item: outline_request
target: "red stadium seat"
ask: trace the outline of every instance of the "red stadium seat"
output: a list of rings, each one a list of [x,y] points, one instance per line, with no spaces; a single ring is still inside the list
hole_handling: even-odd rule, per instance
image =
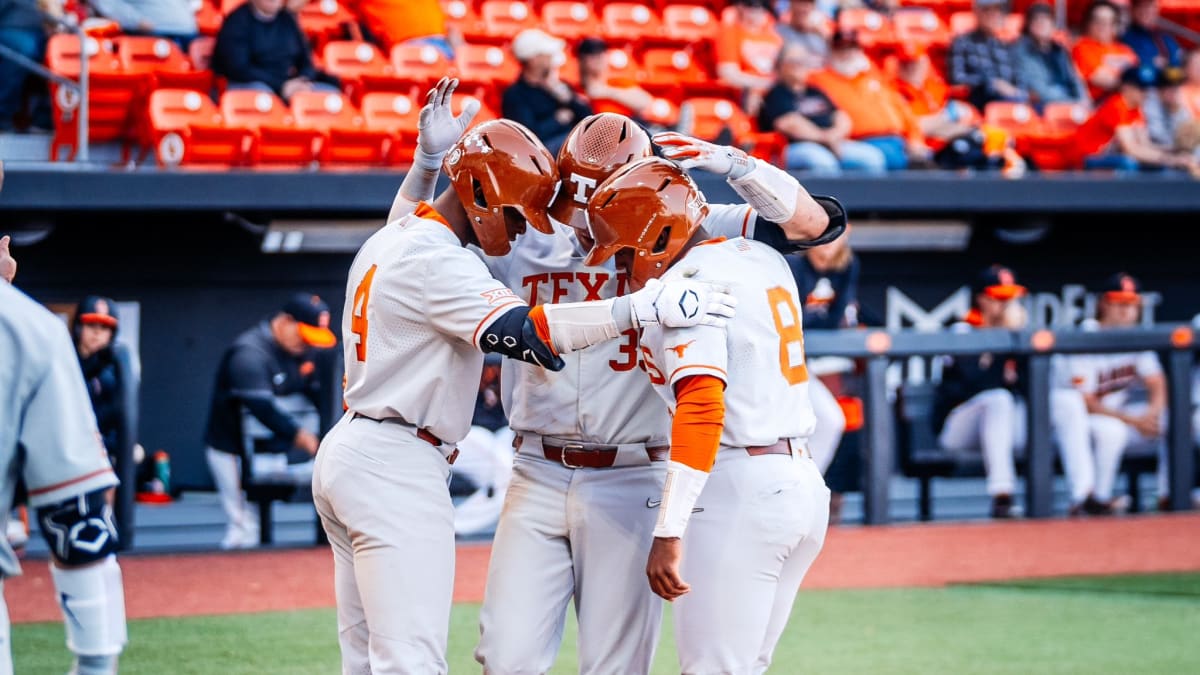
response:
[[[361,105],[364,122],[367,129],[388,134],[392,141],[389,147],[388,160],[389,164],[411,164],[416,145],[418,116],[421,106],[413,97],[398,93],[388,92],[373,92],[364,95]],[[456,101],[461,97],[454,97]]]
[[[1043,132],[1042,120],[1035,110],[1028,104],[1005,102],[993,102],[986,105],[984,109],[984,119],[985,123],[1002,128],[1017,137],[1034,135]]]
[[[954,13],[964,11],[970,11],[972,8],[972,0],[904,0],[903,5],[907,7],[922,8],[928,9],[936,13],[943,22],[948,22],[950,18]]]
[[[519,75],[519,65],[508,51],[497,46],[468,44],[456,49],[457,72],[461,82],[460,91],[466,94],[472,94],[480,97],[491,106],[498,107],[500,92],[516,80]]]
[[[554,0],[543,5],[541,12],[542,20],[549,33],[570,42],[576,42],[584,38],[595,34],[597,25],[599,21],[589,4],[585,2],[562,0]]]
[[[631,86],[638,83],[641,79],[642,75],[638,66],[630,51],[621,49],[610,49],[607,53],[607,61],[608,71],[607,76],[609,83],[615,86]]]
[[[423,94],[444,76],[453,75],[455,71],[455,66],[440,49],[429,45],[397,44],[391,50],[390,58],[393,76],[399,80],[417,88]],[[374,91],[394,89],[371,86],[369,90]]]
[[[316,130],[295,128],[295,120],[288,108],[274,94],[247,90],[230,90],[223,94],[220,101],[220,110],[227,124],[252,129],[257,137],[251,154],[255,163],[285,164],[311,164],[317,161],[321,136]]]
[[[238,165],[247,162],[253,143],[253,134],[247,129],[227,127],[216,107],[208,97],[194,91],[178,89],[160,89],[151,93],[149,101],[149,120],[157,162],[162,167],[195,164]]]
[[[485,0],[479,5],[480,25],[481,29],[465,35],[470,41],[497,44],[506,44],[517,34],[525,29],[537,27],[540,19],[531,9],[529,4],[521,0]]]
[[[684,92],[689,85],[701,85],[710,81],[708,75],[695,61],[688,50],[665,48],[647,49],[643,56],[642,65],[644,76],[641,81],[642,86],[650,93],[672,99],[677,102],[682,100]]]
[[[326,44],[322,52],[325,70],[338,77],[352,101],[360,101],[364,92],[382,90],[405,91],[412,86],[412,81],[397,76],[395,66],[372,44],[360,41],[333,41]]]
[[[298,128],[315,129],[324,135],[320,153],[320,162],[325,163],[382,164],[387,160],[392,137],[385,131],[367,129],[363,116],[344,95],[331,93],[306,92],[295,95],[290,103]]]
[[[1047,103],[1043,111],[1043,117],[1046,131],[1054,133],[1061,132],[1072,132],[1088,119],[1091,113],[1089,107],[1083,104],[1075,103],[1058,102],[1056,103]]]
[[[860,46],[875,59],[896,45],[896,34],[891,20],[879,13],[866,8],[845,8],[838,15],[839,30],[856,32]]]
[[[662,23],[657,14],[645,5],[631,2],[616,2],[605,5],[601,13],[601,35],[612,44],[633,44],[640,43],[647,38],[662,35]]]
[[[212,74],[209,70],[196,68],[192,61],[182,51],[175,42],[161,38],[134,36],[125,36],[114,39],[114,45],[124,71],[128,73],[146,73],[153,76],[153,87],[158,88],[191,89],[206,93],[212,88]]]
[[[140,93],[144,95],[150,76],[144,73],[124,73],[119,60],[113,51],[111,42],[87,38],[90,95],[89,100],[88,135],[91,142],[123,141],[123,160],[128,161],[135,129],[134,103]],[[78,141],[78,112],[80,97],[77,90],[51,82],[50,89],[55,129],[50,148],[51,160],[57,161],[63,149],[68,151],[67,159],[74,159]],[[80,78],[81,56],[79,39],[73,35],[59,34],[51,37],[47,45],[46,65],[53,72],[76,81]]]

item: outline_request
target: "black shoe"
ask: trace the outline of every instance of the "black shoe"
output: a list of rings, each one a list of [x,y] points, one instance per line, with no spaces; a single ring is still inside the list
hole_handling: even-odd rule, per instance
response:
[[[1089,495],[1085,500],[1071,507],[1069,514],[1073,516],[1087,515],[1092,516],[1110,516],[1115,514],[1115,510],[1112,502],[1103,502],[1096,499],[1093,495]]]
[[[1000,494],[993,497],[991,511],[991,517],[998,519],[1009,519],[1014,517],[1013,508],[1013,501],[1011,495],[1004,494]]]

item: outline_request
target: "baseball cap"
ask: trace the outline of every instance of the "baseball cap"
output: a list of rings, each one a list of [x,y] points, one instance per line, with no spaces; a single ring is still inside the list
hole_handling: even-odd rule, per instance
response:
[[[1153,68],[1139,65],[1132,65],[1123,70],[1120,77],[1120,83],[1125,84],[1132,85],[1141,89],[1146,89],[1155,86],[1158,78]]]
[[[101,325],[116,329],[119,323],[119,316],[114,302],[107,298],[99,296],[87,296],[78,305],[76,311],[76,321],[81,324]]]
[[[565,42],[539,29],[533,28],[523,30],[517,34],[512,43],[511,48],[514,57],[519,61],[524,62],[540,55],[546,55],[555,56],[563,53],[565,48]]]
[[[982,271],[972,286],[972,295],[983,294],[998,300],[1009,300],[1023,296],[1026,292],[1026,288],[1018,284],[1014,274],[1009,268],[997,264],[989,267]]]
[[[1119,273],[1109,278],[1100,288],[1103,297],[1107,302],[1125,304],[1136,304],[1141,302],[1141,290],[1140,283],[1130,275],[1123,273]]]
[[[337,342],[336,335],[329,329],[330,317],[330,311],[328,306],[317,294],[299,293],[290,298],[283,306],[280,311],[293,317],[298,323],[300,337],[308,345],[320,348],[329,348],[335,346]]]

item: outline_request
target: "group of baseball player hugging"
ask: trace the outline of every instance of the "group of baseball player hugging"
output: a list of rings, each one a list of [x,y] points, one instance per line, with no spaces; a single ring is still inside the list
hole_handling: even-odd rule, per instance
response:
[[[663,599],[671,601],[681,673],[761,673],[767,670],[803,577],[821,550],[829,521],[830,493],[808,446],[815,429],[797,284],[782,253],[829,244],[845,233],[846,215],[836,199],[809,195],[793,176],[737,150],[670,132],[650,136],[629,118],[605,112],[582,120],[554,158],[527,128],[506,119],[470,126],[479,104],[468,99],[457,117],[450,111],[457,80],[442,79],[421,111],[416,154],[384,225],[360,248],[349,271],[341,331],[345,362],[345,414],[319,444],[312,476],[314,502],[333,552],[340,649],[344,673],[444,673],[455,561],[454,509],[447,486],[458,443],[468,434],[485,353],[501,354],[505,410],[516,438],[513,473],[492,550],[475,659],[491,674],[548,672],[556,657],[570,600],[578,612],[580,672],[647,673],[658,641]],[[120,571],[113,554],[116,534],[105,492],[116,482],[99,443],[69,337],[52,315],[6,283],[0,285],[0,352],[23,355],[0,373],[0,460],[11,469],[0,500],[8,500],[19,472],[51,547],[53,575],[78,673],[113,673],[126,637]],[[1051,397],[1060,445],[1079,443],[1078,456],[1063,452],[1078,508],[1090,513],[1113,509],[1111,456],[1135,435],[1150,437],[1159,427],[1164,406],[1160,374],[1152,358],[1082,357],[1068,368],[1082,395]],[[939,406],[943,445],[983,447],[995,516],[1009,515],[1013,485],[1012,448],[1020,443],[1010,388],[1021,375],[1015,362],[969,357],[947,363]],[[972,326],[1009,326],[1021,288],[1008,269],[993,266],[976,283]],[[1144,376],[1152,394],[1147,408],[1098,421],[1121,377]],[[1137,298],[1136,281],[1119,276],[1101,300],[1101,321],[1117,325]],[[722,175],[744,204],[709,204],[687,171]],[[19,572],[10,549],[0,543],[0,572]],[[1084,442],[1109,442],[1093,466]],[[0,673],[10,672],[6,620]],[[442,173],[452,187],[433,194]],[[309,332],[328,327],[300,317]],[[3,248],[0,273],[12,262]]]

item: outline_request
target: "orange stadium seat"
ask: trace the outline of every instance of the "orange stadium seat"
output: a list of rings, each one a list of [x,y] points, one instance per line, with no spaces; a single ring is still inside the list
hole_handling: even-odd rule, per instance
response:
[[[206,93],[212,88],[212,74],[210,70],[196,68],[192,61],[182,51],[175,42],[161,38],[136,36],[123,36],[114,39],[114,45],[124,71],[128,73],[147,73],[153,76],[153,87],[160,88],[191,89]]]
[[[456,49],[457,73],[461,82],[460,89],[461,93],[474,95],[481,98],[488,104],[494,107],[499,107],[499,98],[503,89],[515,81],[519,75],[519,65],[508,50],[492,45],[474,45],[468,44]]]
[[[373,92],[364,95],[361,105],[364,122],[367,129],[388,134],[392,141],[390,145],[387,159],[389,163],[398,165],[411,163],[416,144],[418,116],[422,104],[412,97],[404,94],[391,92]],[[462,97],[455,97],[455,101]]]
[[[663,48],[652,48],[645,51],[642,62],[644,76],[641,81],[642,86],[651,93],[669,98],[677,102],[682,100],[684,91],[691,85],[706,84],[709,80],[708,75],[695,61],[689,51],[681,49]]]
[[[208,36],[215,36],[219,31],[224,16],[210,0],[202,0],[199,5],[195,13],[195,18],[197,25],[198,31],[201,35]]]
[[[348,31],[358,34],[357,18],[335,0],[311,0],[296,14],[302,29],[311,43],[316,54],[327,41],[342,39]]]
[[[1091,113],[1089,106],[1078,103],[1057,102],[1046,104],[1042,114],[1046,130],[1053,133],[1066,132],[1072,132],[1088,119]]]
[[[935,12],[943,22],[948,22],[951,15],[957,12],[972,10],[972,0],[904,0],[903,5],[907,7],[922,8],[926,8]]]
[[[372,44],[361,41],[339,41],[328,42],[322,50],[324,69],[340,79],[345,90],[353,101],[360,101],[363,94],[367,91],[385,90],[401,91],[413,86],[411,81],[397,76],[395,66]]]
[[[612,44],[631,44],[640,43],[647,38],[662,35],[662,21],[654,11],[642,4],[630,2],[615,2],[605,5],[601,12],[601,35]]]
[[[630,51],[622,49],[610,49],[607,53],[608,79],[610,84],[617,86],[628,86],[638,83],[642,76],[638,64]]]
[[[786,142],[782,135],[774,132],[758,132],[754,123],[740,107],[726,99],[711,97],[695,97],[686,102],[692,107],[694,118],[692,135],[705,140],[714,141],[727,129],[732,136],[733,144],[744,149],[755,157],[769,161],[778,165],[781,161]]]
[[[950,39],[949,32],[936,13],[928,9],[913,9],[900,10],[893,15],[893,22],[896,41],[908,45],[920,44],[927,47],[944,48],[948,46]]]
[[[532,10],[529,4],[521,0],[485,0],[479,5],[480,28],[470,33],[463,32],[469,41],[497,44],[507,44],[517,34],[524,29],[538,27],[540,18]]]
[[[688,4],[667,4],[662,11],[663,35],[667,38],[685,44],[713,43],[719,34],[720,27],[717,19],[710,9],[702,5]]]
[[[444,76],[455,74],[455,66],[439,48],[428,45],[398,44],[392,47],[390,58],[393,76],[399,80],[417,88],[423,94]],[[368,87],[372,91],[385,90],[381,87]]]
[[[151,93],[149,101],[149,117],[152,134],[151,140],[159,167],[195,164],[239,165],[247,162],[253,142],[253,134],[248,129],[228,127],[216,107],[208,97],[195,91],[179,89],[160,89]]]
[[[325,163],[382,164],[387,160],[392,137],[385,131],[367,129],[363,116],[344,95],[333,93],[303,92],[292,97],[291,106],[298,127],[317,130],[325,136],[320,151],[320,162]]]
[[[135,129],[134,103],[140,93],[144,94],[150,75],[143,73],[124,73],[110,41],[90,38],[86,40],[88,56],[90,94],[89,98],[88,137],[91,142],[123,141],[123,160],[128,161]],[[63,149],[67,150],[67,159],[74,159],[78,141],[78,111],[81,98],[75,89],[50,82],[54,127],[50,150],[51,160],[57,161]],[[81,54],[79,38],[71,35],[59,34],[51,37],[47,45],[46,64],[52,72],[76,81],[80,78]]]
[[[838,24],[840,29],[844,31],[855,31],[860,46],[876,61],[880,55],[894,47],[896,43],[896,35],[892,22],[882,14],[866,8],[845,8],[838,15]]]
[[[584,38],[595,34],[599,20],[588,3],[584,2],[561,0],[554,0],[543,5],[541,12],[542,20],[548,32],[570,42],[576,42]]]
[[[480,20],[469,0],[441,0],[441,5],[445,18],[448,27],[456,28],[465,35],[472,35],[477,33],[481,30],[479,26]]]
[[[220,99],[220,110],[228,125],[250,128],[257,134],[251,155],[255,163],[287,164],[311,164],[317,161],[321,135],[313,129],[296,129],[294,116],[278,97],[270,93],[246,90],[231,90],[225,92]]]
[[[952,37],[971,32],[976,29],[977,23],[974,13],[969,11],[960,11],[952,14],[949,21],[949,31]],[[1023,15],[1015,13],[1006,16],[1004,27],[999,36],[1001,40],[1008,42],[1014,41],[1020,36],[1023,25]]]
[[[983,112],[985,123],[1001,128],[1018,137],[1035,135],[1043,131],[1042,119],[1029,104],[997,101],[986,105]]]
[[[641,111],[640,115],[643,121],[650,125],[656,125],[666,127],[673,127],[678,123],[680,114],[679,106],[673,102],[664,98],[659,97],[655,97],[652,102],[645,110]]]

